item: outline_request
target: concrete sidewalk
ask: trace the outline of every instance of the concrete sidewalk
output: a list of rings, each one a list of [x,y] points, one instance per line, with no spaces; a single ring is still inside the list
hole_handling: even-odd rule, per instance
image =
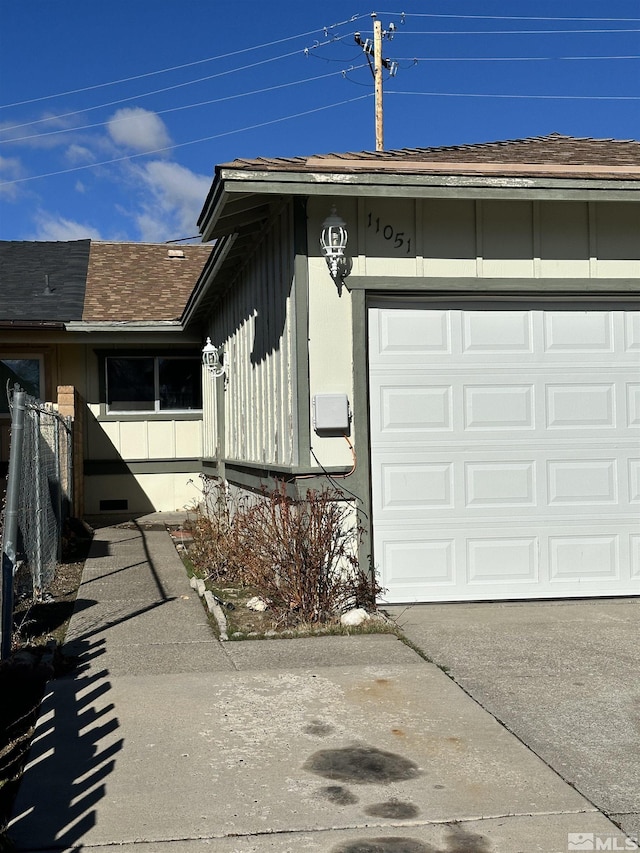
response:
[[[9,832],[19,851],[90,850],[100,853],[118,845],[144,853],[191,853],[204,849],[224,853],[521,853],[567,851],[570,833],[597,834],[624,844],[621,831],[442,673],[394,637],[385,635],[219,643],[212,635],[203,608],[191,589],[167,531],[140,526],[103,528],[96,533],[68,636],[68,650],[79,655],[80,665],[72,676],[54,681],[45,700]]]

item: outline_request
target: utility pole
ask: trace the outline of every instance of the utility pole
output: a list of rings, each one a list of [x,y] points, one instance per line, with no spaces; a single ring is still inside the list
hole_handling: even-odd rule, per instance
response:
[[[383,69],[387,69],[391,76],[395,76],[398,64],[382,57],[382,40],[384,36],[392,38],[395,30],[395,25],[391,23],[389,32],[383,32],[381,23],[377,18],[377,14],[372,11],[371,16],[373,20],[373,44],[370,39],[362,40],[360,31],[355,33],[355,42],[362,47],[370,67],[374,80],[375,110],[375,129],[376,151],[384,151],[383,106]],[[370,58],[373,53],[373,64]]]
[[[381,22],[375,16],[374,21],[374,80],[375,102],[375,127],[376,151],[384,151],[383,107],[382,49],[382,33]]]

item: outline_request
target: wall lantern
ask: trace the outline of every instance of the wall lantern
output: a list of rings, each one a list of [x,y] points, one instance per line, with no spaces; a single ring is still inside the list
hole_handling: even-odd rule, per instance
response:
[[[326,261],[331,275],[334,281],[341,284],[343,279],[349,272],[345,251],[348,239],[348,234],[345,222],[337,215],[335,206],[332,206],[330,215],[324,221],[320,238],[321,251]]]
[[[210,337],[207,337],[205,345],[202,351],[202,365],[207,368],[212,375],[217,378],[223,376],[226,372],[226,367],[223,363],[223,355],[222,351],[215,347],[212,343]]]

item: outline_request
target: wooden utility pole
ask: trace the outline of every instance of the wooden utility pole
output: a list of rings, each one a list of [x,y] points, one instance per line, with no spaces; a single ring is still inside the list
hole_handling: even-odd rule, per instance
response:
[[[382,33],[381,22],[375,17],[375,13],[371,13],[374,18],[374,78],[375,100],[375,123],[376,151],[384,151],[383,111],[383,78],[382,73],[383,69],[382,48]]]
[[[375,125],[376,151],[384,151],[383,114],[383,69],[387,70],[392,78],[397,72],[397,63],[382,57],[382,41],[385,36],[392,38],[396,28],[394,24],[390,24],[389,32],[383,31],[375,12],[371,12],[371,16],[373,20],[373,45],[370,39],[363,40],[360,32],[355,32],[355,42],[363,49],[372,73],[374,80],[375,108]],[[370,59],[373,54],[373,63]]]

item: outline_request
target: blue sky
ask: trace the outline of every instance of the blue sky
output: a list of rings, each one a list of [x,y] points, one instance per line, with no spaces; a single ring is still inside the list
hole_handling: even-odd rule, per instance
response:
[[[354,40],[354,32],[371,37],[373,8],[335,0],[319,3],[284,0],[107,0],[0,0],[0,240],[58,240],[86,238],[159,242],[197,235],[196,222],[216,165],[238,157],[283,156],[375,149],[372,76],[363,53]],[[640,139],[640,0],[408,0],[375,8],[385,30],[396,27],[393,40],[385,39],[383,55],[398,64],[397,74],[384,82],[385,149],[450,145],[559,133],[604,138]]]

